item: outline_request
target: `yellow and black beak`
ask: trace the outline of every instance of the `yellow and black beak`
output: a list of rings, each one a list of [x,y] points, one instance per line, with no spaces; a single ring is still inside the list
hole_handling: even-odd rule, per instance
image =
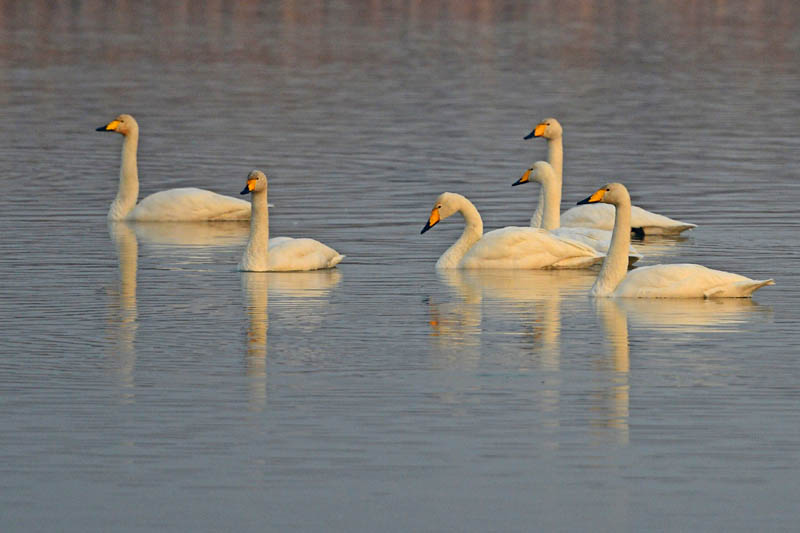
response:
[[[120,122],[119,120],[114,120],[110,122],[107,125],[96,128],[96,131],[105,131],[114,132],[118,126],[119,126]]]
[[[543,122],[538,124],[533,131],[524,137],[525,140],[535,137],[540,137],[544,134],[547,124]]]
[[[594,193],[590,196],[578,202],[577,201],[577,205],[581,205],[601,202],[605,194],[606,190],[605,188],[601,188]]]
[[[239,193],[242,195],[248,194],[254,190],[256,183],[257,179],[248,179],[246,185],[242,191]]]
[[[420,233],[423,234],[430,229],[440,221],[439,208],[434,208],[431,212],[429,219],[423,228]]]
[[[515,186],[530,182],[530,175],[533,169],[529,169],[525,171],[525,172],[519,180],[512,184],[512,186]]]

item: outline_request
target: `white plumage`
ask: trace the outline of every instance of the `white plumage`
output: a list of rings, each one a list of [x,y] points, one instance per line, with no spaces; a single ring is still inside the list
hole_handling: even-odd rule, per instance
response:
[[[675,235],[689,229],[696,228],[695,224],[680,221],[633,206],[632,210],[631,227],[635,230],[645,235]],[[611,230],[614,225],[614,211],[611,206],[601,205],[581,205],[568,210],[561,215],[561,227],[584,227]],[[563,181],[563,128],[555,118],[548,118],[540,122],[530,134],[524,138],[541,137],[547,139],[548,155],[548,161],[555,170],[560,191]],[[536,227],[541,227],[544,208],[544,200],[540,198],[539,204],[531,220],[531,226]]]
[[[561,214],[561,220],[562,226],[573,227],[586,227],[609,231],[613,229],[615,216],[613,207],[605,204],[595,204],[573,207]],[[631,206],[631,227],[641,230],[644,235],[675,235],[687,230],[695,228],[695,224],[678,221],[662,215],[651,212],[636,206]]]
[[[663,264],[637,268],[627,274],[623,282],[619,284],[613,295],[619,297],[650,298],[691,298],[746,297],[762,286],[775,284],[772,280],[754,280],[738,274],[712,269],[696,264]]]
[[[591,196],[580,203],[604,203],[614,207],[616,216],[610,248],[591,291],[591,295],[598,296],[642,298],[699,298],[750,297],[753,292],[761,287],[774,284],[773,280],[755,280],[733,273],[711,269],[701,265],[691,264],[671,264],[640,267],[627,274],[627,251],[630,241],[631,202],[627,189],[621,183],[611,183],[599,189]]]
[[[249,204],[238,199],[215,193],[211,191],[195,188],[176,188],[154,193],[146,197],[140,202],[123,218],[127,220],[138,221],[203,221],[246,220],[250,218],[250,208]]]
[[[108,219],[115,221],[123,220],[138,221],[200,221],[245,220],[250,218],[251,207],[249,202],[197,188],[178,188],[157,192],[148,196],[137,204],[139,188],[137,164],[137,154],[139,130],[137,122],[131,115],[122,114],[106,125],[99,127],[97,131],[117,132],[124,136],[122,151],[119,186],[117,195],[108,212]]]
[[[457,212],[461,213],[465,221],[465,229],[461,236],[437,261],[436,268],[497,269],[583,268],[600,262],[604,256],[589,246],[573,240],[560,238],[543,229],[526,227],[506,227],[483,234],[483,223],[478,211],[471,202],[462,195],[445,192],[438,197],[429,219],[422,231],[424,233],[440,221]]]
[[[605,255],[610,245],[611,231],[599,229],[592,227],[561,227],[560,205],[562,192],[560,182],[553,167],[547,161],[536,161],[513,186],[534,182],[541,184],[540,201],[540,227],[549,231],[557,237],[574,240],[590,246]],[[633,264],[643,257],[630,245],[629,250],[629,264]]]
[[[267,179],[264,173],[254,169],[248,176],[246,186],[241,194],[251,193],[252,203],[252,212],[250,236],[238,267],[242,271],[305,271],[331,268],[337,265],[344,257],[329,246],[313,239],[284,237],[269,238],[269,225],[267,195]]]

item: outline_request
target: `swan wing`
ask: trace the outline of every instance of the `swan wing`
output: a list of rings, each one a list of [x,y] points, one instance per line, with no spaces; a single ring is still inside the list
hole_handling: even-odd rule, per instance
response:
[[[552,234],[561,238],[571,239],[587,245],[604,254],[607,254],[609,248],[612,235],[611,231],[594,228],[584,227],[563,227],[563,226],[551,231]],[[631,245],[629,247],[629,264],[632,264],[644,257]]]
[[[197,221],[220,220],[246,220],[250,218],[251,204],[247,201],[197,188],[177,188],[154,193],[146,197],[132,210],[126,219],[140,221]]]
[[[486,233],[466,254],[459,265],[460,268],[501,268],[524,269],[563,268],[580,268],[594,264],[602,260],[604,256],[591,247],[573,240],[560,238],[543,229],[524,227],[507,227]]]
[[[300,238],[277,237],[269,240],[269,249],[268,262],[270,271],[304,271],[331,268],[337,265],[344,257],[329,246],[313,239]]]
[[[290,237],[281,236],[283,237],[278,237],[270,238],[268,242],[268,249],[270,250],[275,246],[294,239]]]
[[[613,230],[615,214],[613,205],[601,203],[582,205],[574,207],[561,214],[561,227],[583,227],[601,229],[609,231]],[[680,221],[658,214],[650,212],[637,206],[631,206],[631,228],[641,228],[645,234],[677,234],[696,227],[697,225]]]
[[[773,284],[773,280],[754,280],[738,274],[717,270],[694,264],[668,264],[643,267],[631,271],[615,290],[614,296],[625,297],[658,298],[705,298],[728,297],[749,297],[757,288]]]

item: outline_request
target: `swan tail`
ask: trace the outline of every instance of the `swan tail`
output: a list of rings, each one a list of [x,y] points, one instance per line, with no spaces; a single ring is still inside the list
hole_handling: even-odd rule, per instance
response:
[[[339,264],[346,256],[346,255],[341,254],[337,254],[337,255],[329,260],[327,268],[332,268]]]
[[[753,292],[765,286],[775,285],[774,279],[766,280],[748,280],[736,282],[730,285],[710,289],[704,292],[704,298],[734,297],[739,297],[743,298],[752,296]]]

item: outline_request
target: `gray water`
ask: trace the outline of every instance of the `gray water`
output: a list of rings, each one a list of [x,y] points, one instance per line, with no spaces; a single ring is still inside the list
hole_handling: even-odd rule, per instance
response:
[[[4,531],[494,531],[795,530],[800,519],[800,346],[798,125],[800,117],[800,5],[794,2],[283,2],[279,3],[45,1],[0,3],[0,281],[0,528]],[[540,119],[555,115],[565,127],[565,209],[609,180],[625,181],[638,205],[700,226],[680,238],[636,242],[647,263],[692,262],[777,282],[746,301],[594,301],[586,295],[597,271],[436,274],[433,263],[462,230],[457,216],[420,235],[436,195],[447,190],[467,195],[480,209],[487,228],[526,224],[537,200],[536,186],[509,187],[531,163],[547,155],[543,140],[522,141]],[[236,196],[252,167],[269,172],[272,234],[315,237],[348,256],[336,270],[310,273],[243,274],[234,270],[247,236],[247,224],[107,224],[105,213],[116,192],[121,137],[93,131],[124,111],[139,119],[141,196],[170,187],[197,186]]]

